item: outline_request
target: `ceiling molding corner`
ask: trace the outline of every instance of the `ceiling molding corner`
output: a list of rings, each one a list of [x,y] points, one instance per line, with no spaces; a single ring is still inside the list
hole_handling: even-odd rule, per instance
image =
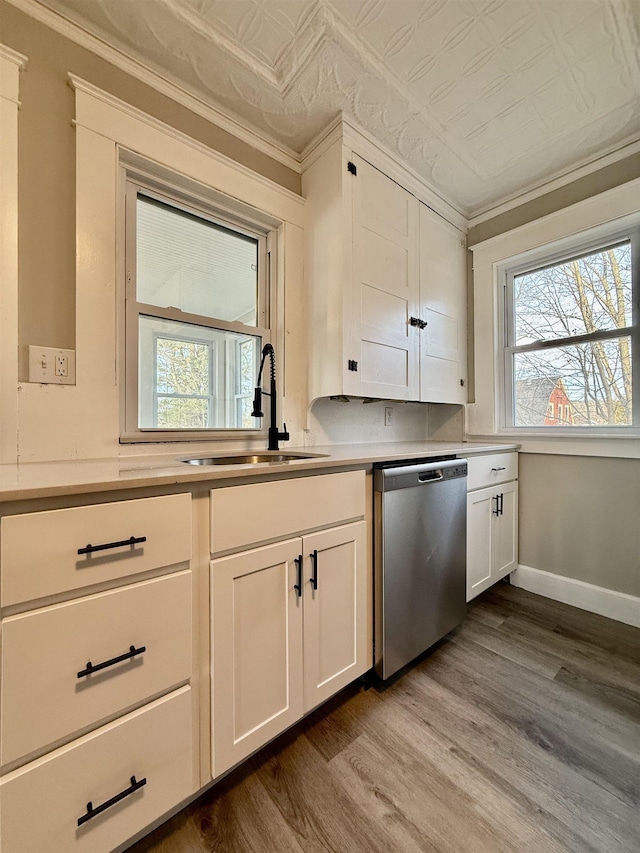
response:
[[[344,115],[341,111],[332,122],[331,122],[305,147],[300,156],[301,162],[301,171],[303,173],[336,141],[342,138],[343,130]]]

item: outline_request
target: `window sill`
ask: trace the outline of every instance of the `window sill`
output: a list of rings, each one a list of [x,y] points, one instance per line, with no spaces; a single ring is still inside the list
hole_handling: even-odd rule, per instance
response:
[[[267,429],[251,431],[240,429],[235,430],[231,429],[225,430],[209,430],[185,432],[169,431],[164,432],[153,430],[121,434],[119,440],[120,445],[137,444],[154,444],[207,442],[212,443],[221,442],[240,442],[250,446],[256,443],[265,443],[267,439]]]
[[[466,436],[470,440],[498,440],[502,441],[511,440],[519,445],[519,452],[557,455],[572,455],[640,459],[640,435],[627,433],[618,435],[605,434],[571,435],[530,433],[525,431],[505,430],[490,434]]]

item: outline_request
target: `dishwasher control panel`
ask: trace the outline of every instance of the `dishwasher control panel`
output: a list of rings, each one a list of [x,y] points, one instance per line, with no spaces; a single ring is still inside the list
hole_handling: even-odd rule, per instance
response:
[[[455,458],[416,460],[378,464],[374,466],[374,490],[381,492],[387,492],[414,487],[414,486],[466,478],[467,474],[467,460]]]
[[[442,469],[443,479],[449,479],[467,476],[467,462],[463,462],[453,467]]]

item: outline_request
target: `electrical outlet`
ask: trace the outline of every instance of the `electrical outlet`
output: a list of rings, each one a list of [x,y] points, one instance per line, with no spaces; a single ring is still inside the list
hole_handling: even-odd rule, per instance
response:
[[[29,354],[29,382],[61,384],[75,384],[75,350],[70,350],[33,346],[28,346]]]
[[[63,354],[64,355],[55,355],[55,377],[68,377],[68,356]]]
[[[384,422],[385,426],[389,426],[393,425],[393,407],[385,407],[384,418]]]

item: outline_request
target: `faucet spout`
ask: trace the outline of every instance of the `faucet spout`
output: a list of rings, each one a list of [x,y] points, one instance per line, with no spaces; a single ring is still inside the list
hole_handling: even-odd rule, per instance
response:
[[[267,343],[263,348],[257,383],[254,395],[252,417],[263,417],[262,404],[262,395],[265,394],[270,397],[270,425],[268,431],[268,450],[279,450],[279,441],[288,441],[290,437],[285,423],[281,432],[277,425],[277,398],[275,352],[271,344]],[[270,376],[269,391],[264,391],[262,387],[262,376],[265,360],[268,355],[270,362]]]

